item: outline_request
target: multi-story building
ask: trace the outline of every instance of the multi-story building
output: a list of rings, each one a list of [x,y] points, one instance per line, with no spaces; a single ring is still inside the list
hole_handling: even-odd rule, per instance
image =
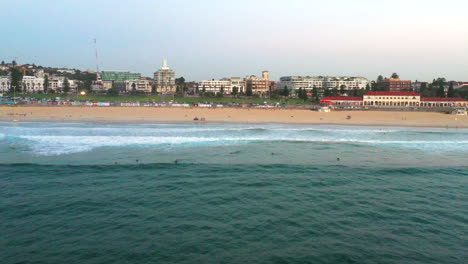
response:
[[[207,92],[220,93],[226,94],[230,94],[232,91],[231,82],[227,80],[216,80],[212,79],[214,80],[207,80],[201,81],[198,85],[199,92],[203,92],[203,91]]]
[[[49,80],[49,84],[48,89],[50,90],[59,91],[64,89],[65,81],[66,79],[68,82],[68,83],[70,90],[74,90],[78,88],[78,85],[79,81],[77,80],[69,80],[62,76],[50,76],[48,82]]]
[[[100,80],[96,81],[93,81],[93,83],[91,87],[94,92],[98,92],[103,93],[101,92],[106,92],[110,89],[114,88],[118,83],[123,84],[121,83],[125,84],[125,82],[117,81],[119,82],[113,81],[107,81]]]
[[[285,76],[280,78],[280,81],[275,84],[276,90],[283,91],[285,88],[289,90],[290,93],[295,93],[300,89],[304,90],[311,91],[315,88],[320,89],[324,88],[324,77],[320,76],[319,77],[303,76]]]
[[[243,93],[245,92],[246,82],[245,78],[235,77],[227,77],[220,80],[225,80],[230,82],[230,93],[232,93],[233,89],[236,88],[238,93]]]
[[[402,91],[406,90],[408,91],[412,89],[412,82],[409,80],[401,80],[398,78],[386,78],[382,81],[377,82],[376,86],[378,90],[383,91]]]
[[[102,71],[101,74],[101,80],[104,81],[111,81],[124,82],[128,80],[134,80],[142,78],[140,73],[133,73],[126,71]]]
[[[0,92],[8,92],[10,90],[11,86],[11,80],[9,76],[0,76]]]
[[[44,78],[40,77],[30,76],[23,76],[22,83],[22,88],[23,92],[34,93],[42,91],[44,91]]]
[[[134,87],[136,91],[139,91],[147,93],[151,93],[152,90],[151,83],[147,78],[141,78],[137,80],[129,80],[125,81],[125,90],[128,92],[134,91],[133,90]]]
[[[347,90],[366,89],[369,83],[368,79],[367,79],[363,77],[324,77],[324,82],[323,86],[326,88],[331,89],[342,89]]]
[[[378,107],[465,107],[468,105],[468,101],[462,98],[445,98],[441,97],[433,98],[421,98],[420,94],[413,92],[380,91],[367,92],[363,97],[351,97],[343,96],[322,98],[321,103],[339,106],[345,106],[356,105]]]
[[[280,81],[275,84],[276,90],[282,91],[286,87],[290,93],[296,93],[301,89],[310,92],[315,88],[320,90],[325,89],[342,89],[346,90],[365,89],[369,84],[369,80],[363,77],[341,77],[319,76],[285,76],[280,78]]]
[[[162,65],[161,69],[160,69],[154,73],[154,81],[156,89],[157,92],[165,94],[170,93],[168,94],[174,93],[176,92],[175,77],[175,71],[174,71],[167,66],[167,61],[168,60],[164,59]]]
[[[262,74],[262,78],[258,78],[254,75],[246,77],[245,79],[246,91],[250,89],[251,89],[252,93],[254,94],[258,94],[262,95],[267,94],[270,92],[270,87],[269,72],[267,71],[263,71]]]

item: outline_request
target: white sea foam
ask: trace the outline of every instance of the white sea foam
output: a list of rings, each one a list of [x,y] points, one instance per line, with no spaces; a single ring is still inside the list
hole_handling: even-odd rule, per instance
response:
[[[26,145],[28,150],[38,155],[58,155],[90,151],[96,148],[105,147],[126,147],[130,146],[141,147],[150,147],[156,149],[164,149],[181,146],[187,147],[228,145],[237,144],[246,144],[254,142],[280,141],[291,142],[310,142],[344,144],[357,144],[386,147],[416,149],[436,151],[468,151],[468,135],[467,130],[412,129],[360,127],[318,126],[286,125],[245,125],[235,124],[197,125],[177,124],[154,125],[112,125],[50,124],[40,123],[42,124],[29,124],[21,126],[0,126],[0,138],[3,142],[10,140],[19,141]]]
[[[273,137],[269,136],[259,137],[164,137],[144,137],[122,136],[21,136],[18,138],[27,140],[30,144],[30,149],[35,153],[41,155],[54,155],[67,154],[88,151],[101,147],[119,147],[132,146],[145,147],[150,146],[156,149],[163,147],[171,147],[179,145],[185,145],[194,147],[201,145],[210,145],[214,146],[218,145],[239,144],[270,141],[299,142],[341,143],[363,144],[376,145],[397,145],[400,147],[404,147],[424,149],[430,148],[435,149],[452,149],[456,146],[468,149],[468,140],[458,141],[450,140],[370,140],[351,138],[317,137],[289,137],[279,136]]]

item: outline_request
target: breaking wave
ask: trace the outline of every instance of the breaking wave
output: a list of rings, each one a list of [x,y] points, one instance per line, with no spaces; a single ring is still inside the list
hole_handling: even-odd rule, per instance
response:
[[[468,131],[462,130],[379,128],[369,127],[308,126],[282,125],[237,125],[227,124],[199,125],[175,124],[153,125],[100,125],[78,124],[53,124],[49,126],[43,124],[30,124],[22,126],[9,126],[3,123],[0,127],[0,145],[23,144],[26,150],[37,155],[50,156],[90,151],[96,148],[105,147],[151,147],[155,149],[168,149],[176,147],[216,146],[272,142],[294,142],[336,144],[358,144],[382,147],[404,148],[437,151],[468,151]]]

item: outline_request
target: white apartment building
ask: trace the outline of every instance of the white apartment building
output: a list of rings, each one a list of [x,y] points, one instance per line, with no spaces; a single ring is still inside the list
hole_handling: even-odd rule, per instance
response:
[[[34,93],[42,91],[44,91],[44,78],[40,77],[30,76],[23,76],[22,84],[22,88],[23,92]]]
[[[369,84],[369,80],[363,77],[324,77],[324,86],[329,89],[334,89],[332,88],[341,89],[342,86],[345,90],[364,89],[365,89],[368,84]]]
[[[0,92],[8,92],[10,90],[11,80],[9,76],[0,76]]]
[[[290,92],[296,92],[300,89],[305,89],[310,92],[313,88],[322,89],[341,89],[342,86],[346,90],[361,89],[365,89],[369,83],[368,79],[361,77],[340,77],[318,76],[285,76],[280,78],[280,81],[276,85],[276,90],[282,91],[286,86]]]
[[[131,92],[133,89],[134,86],[136,91],[141,91],[147,93],[151,93],[152,88],[149,80],[142,78],[143,79],[135,80],[129,80],[125,81],[125,85],[126,91]]]
[[[246,87],[246,83],[245,78],[235,77],[227,77],[220,80],[231,82],[230,83],[230,90],[232,93],[232,89],[235,87],[239,88],[238,89],[238,93],[246,92],[245,91]]]
[[[173,70],[168,67],[167,61],[168,60],[164,59],[162,65],[162,66],[159,70],[154,73],[154,80],[157,92],[162,93],[167,93],[171,94],[176,92],[175,78],[175,74],[174,70]]]
[[[279,82],[277,82],[275,86],[277,90],[282,91],[285,87],[291,92],[295,92],[299,90],[300,89],[307,89],[305,90],[310,91],[314,88],[320,89],[324,87],[324,78],[322,77],[300,76],[283,76],[285,77],[281,77]]]
[[[65,78],[66,77],[58,76],[53,76],[49,77],[49,84],[48,89],[50,90],[54,90],[59,91],[63,89],[64,88]],[[76,80],[68,80],[69,86],[72,91],[78,87],[78,81]]]
[[[227,94],[231,94],[232,90],[231,82],[227,80],[206,80],[202,81],[198,84],[199,92],[205,91],[206,92],[220,93],[222,89],[224,92],[222,93]]]

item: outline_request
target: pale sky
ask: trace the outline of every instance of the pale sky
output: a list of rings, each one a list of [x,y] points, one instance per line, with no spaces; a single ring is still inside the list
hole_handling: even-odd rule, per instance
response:
[[[34,63],[46,66],[65,67],[96,70],[93,39],[97,38],[101,70],[126,70],[152,76],[154,71],[160,68],[162,59],[166,58],[178,76],[195,81],[232,76],[260,75],[262,70],[269,70],[273,79],[288,75],[332,75],[363,76],[374,80],[379,74],[389,76],[396,71],[402,79],[419,80],[431,80],[437,77],[445,77],[449,80],[468,81],[468,0],[395,0],[391,1],[369,0],[232,0],[92,0],[0,0],[2,26],[0,32],[0,60],[10,61],[17,56],[20,63]]]

